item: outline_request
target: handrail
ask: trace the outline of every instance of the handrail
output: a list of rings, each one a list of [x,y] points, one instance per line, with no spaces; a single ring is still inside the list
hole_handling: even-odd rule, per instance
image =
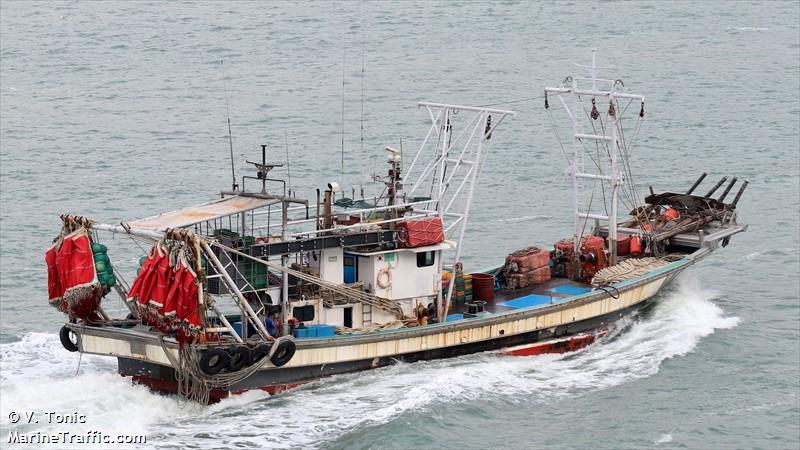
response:
[[[251,260],[288,274],[346,297],[354,299],[361,302],[394,314],[399,319],[404,319],[404,314],[400,305],[389,299],[375,296],[359,290],[340,285],[300,271],[266,260],[254,257],[245,253],[228,247],[212,240],[210,244],[225,251]],[[204,246],[209,245],[204,241],[202,241]]]

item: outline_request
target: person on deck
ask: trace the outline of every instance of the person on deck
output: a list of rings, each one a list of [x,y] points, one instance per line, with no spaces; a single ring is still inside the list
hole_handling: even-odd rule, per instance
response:
[[[269,315],[266,320],[266,329],[270,336],[276,337],[277,335],[277,327],[275,322],[273,319],[273,315]]]

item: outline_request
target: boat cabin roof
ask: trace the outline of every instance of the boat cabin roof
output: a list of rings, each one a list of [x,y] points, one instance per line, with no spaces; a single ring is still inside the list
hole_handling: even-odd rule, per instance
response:
[[[131,227],[150,230],[165,230],[169,228],[179,228],[186,227],[211,220],[260,208],[278,203],[282,200],[275,198],[263,198],[251,196],[237,195],[202,204],[160,214],[136,220],[128,223]]]

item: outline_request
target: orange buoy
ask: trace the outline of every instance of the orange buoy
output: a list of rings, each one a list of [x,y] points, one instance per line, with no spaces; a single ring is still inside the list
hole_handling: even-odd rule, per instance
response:
[[[641,243],[639,235],[637,235],[631,236],[630,241],[629,247],[630,249],[630,254],[634,256],[637,256],[641,254]]]
[[[676,209],[672,208],[668,208],[664,213],[663,215],[667,221],[678,219],[680,215]]]

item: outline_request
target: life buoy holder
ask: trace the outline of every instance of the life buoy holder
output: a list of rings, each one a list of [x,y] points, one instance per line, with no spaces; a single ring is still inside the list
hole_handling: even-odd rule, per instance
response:
[[[212,376],[218,374],[221,370],[227,366],[230,359],[230,357],[227,351],[221,348],[213,348],[206,351],[201,357],[199,364],[199,368],[206,374]]]
[[[276,367],[281,367],[290,361],[296,352],[296,345],[290,336],[284,336],[277,339],[273,344],[270,350],[269,357],[272,364]]]
[[[79,338],[77,334],[70,329],[65,325],[61,329],[59,333],[60,340],[63,347],[67,350],[71,352],[75,352],[79,350],[78,341],[79,343]],[[73,343],[73,341],[71,336],[75,335],[75,339]]]
[[[391,271],[387,268],[382,268],[378,273],[376,279],[376,283],[379,288],[385,289],[391,286],[392,280],[392,276]]]

